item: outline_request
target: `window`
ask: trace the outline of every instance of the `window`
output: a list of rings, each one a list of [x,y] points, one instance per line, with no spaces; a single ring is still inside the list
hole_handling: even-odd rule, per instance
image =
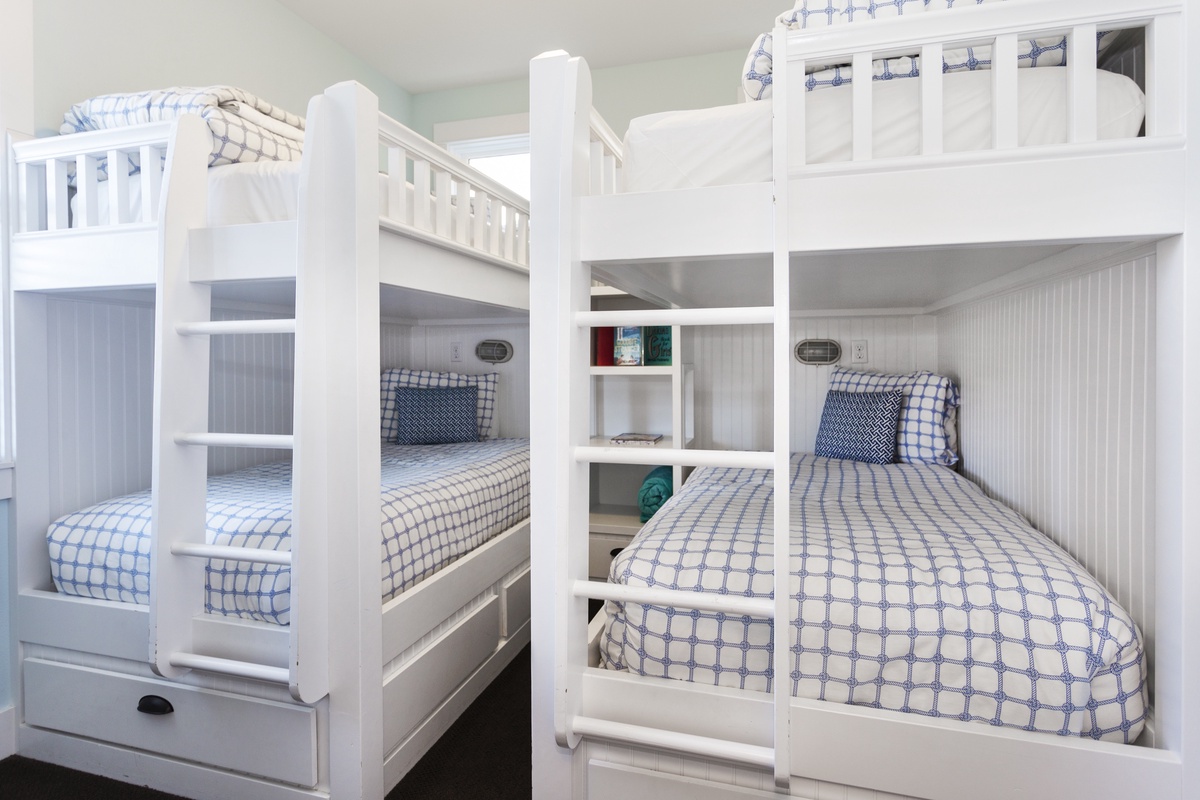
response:
[[[528,199],[530,194],[530,148],[527,113],[437,124],[434,128],[435,141],[480,171]]]

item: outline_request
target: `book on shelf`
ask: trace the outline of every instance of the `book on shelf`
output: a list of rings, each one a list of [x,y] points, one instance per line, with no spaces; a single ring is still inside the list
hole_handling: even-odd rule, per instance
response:
[[[644,326],[642,334],[643,365],[648,366],[672,366],[672,330],[670,326]]]
[[[642,329],[637,326],[620,326],[615,329],[614,360],[616,366],[642,366]]]
[[[596,366],[614,366],[614,349],[615,327],[599,327],[593,329],[592,346],[593,344],[592,363]]]
[[[663,434],[639,433],[628,432],[616,435],[610,438],[610,443],[618,445],[629,445],[652,446],[656,444],[663,439]]]

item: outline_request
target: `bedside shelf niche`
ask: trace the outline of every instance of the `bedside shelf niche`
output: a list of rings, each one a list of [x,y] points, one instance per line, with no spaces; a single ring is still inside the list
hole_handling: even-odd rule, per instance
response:
[[[637,454],[641,460],[650,451],[689,447],[694,436],[693,402],[694,382],[692,366],[684,363],[680,326],[671,326],[671,364],[648,366],[590,366],[591,435],[589,446]],[[626,546],[642,526],[637,500],[638,491],[646,475],[654,467],[643,464],[593,463],[590,468],[589,578],[606,580],[614,553]],[[645,308],[651,307],[625,295],[606,295],[593,291],[594,310]],[[662,434],[664,438],[653,445],[612,445],[610,437],[627,432]],[[672,468],[674,488],[677,492],[684,476],[683,467]]]

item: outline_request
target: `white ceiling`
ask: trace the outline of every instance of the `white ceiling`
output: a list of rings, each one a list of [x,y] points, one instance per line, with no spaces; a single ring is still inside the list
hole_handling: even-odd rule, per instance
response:
[[[593,69],[749,48],[756,35],[771,28],[775,16],[791,7],[790,0],[518,0],[435,0],[431,3],[396,0],[279,0],[282,4],[357,55],[407,91],[414,94],[526,77],[530,59],[542,52],[559,49],[584,57]]]

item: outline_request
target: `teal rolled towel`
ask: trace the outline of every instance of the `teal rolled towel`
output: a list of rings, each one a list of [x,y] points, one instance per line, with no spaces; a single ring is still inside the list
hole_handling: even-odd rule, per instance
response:
[[[653,515],[673,494],[673,469],[668,466],[660,466],[653,469],[645,478],[638,492],[638,503],[641,514],[641,522],[646,523]]]

